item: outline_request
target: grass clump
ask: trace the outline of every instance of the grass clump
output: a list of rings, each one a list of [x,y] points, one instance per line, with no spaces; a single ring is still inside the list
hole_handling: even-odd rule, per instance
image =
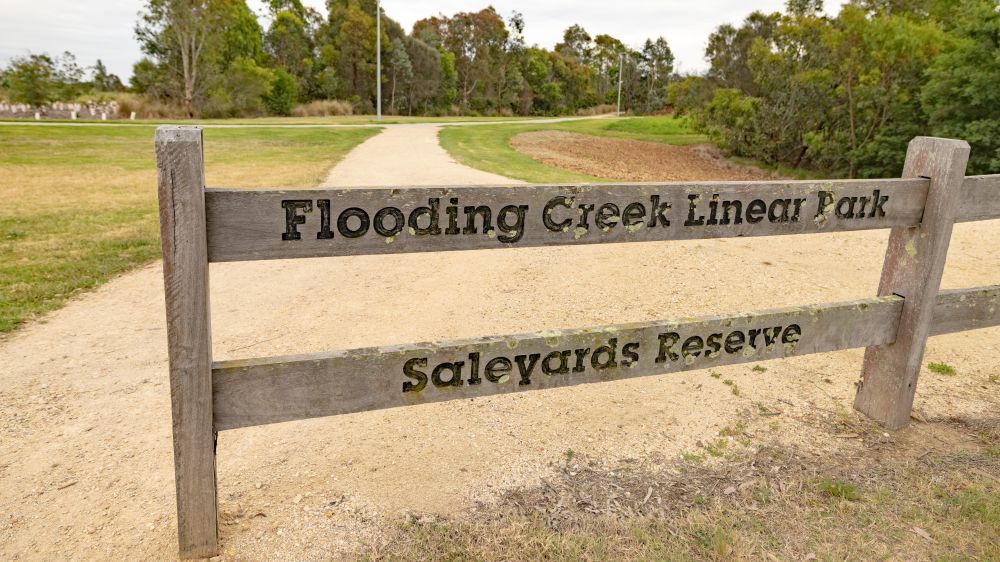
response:
[[[953,376],[957,374],[957,372],[954,367],[942,362],[932,362],[928,364],[928,369],[933,372],[937,374],[949,376]]]
[[[820,491],[829,497],[834,498],[838,498],[850,501],[856,501],[860,499],[855,486],[851,483],[825,478],[817,485]]]

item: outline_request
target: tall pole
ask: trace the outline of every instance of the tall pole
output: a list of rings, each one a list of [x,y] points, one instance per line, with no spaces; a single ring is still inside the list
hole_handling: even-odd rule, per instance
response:
[[[381,67],[381,44],[380,23],[381,19],[380,0],[376,0],[376,40],[377,62],[377,67],[376,71],[377,75],[377,120],[381,121],[382,105]]]
[[[622,83],[622,79],[623,61],[624,53],[620,54],[619,75],[618,87],[617,102],[617,115],[620,116],[621,114],[621,101]]]

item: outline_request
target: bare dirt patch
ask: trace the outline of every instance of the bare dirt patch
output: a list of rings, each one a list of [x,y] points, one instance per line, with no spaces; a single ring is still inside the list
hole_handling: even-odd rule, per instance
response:
[[[736,164],[725,159],[717,149],[706,144],[684,147],[652,142],[594,136],[562,131],[536,131],[519,134],[511,138],[510,145],[515,149],[546,165],[557,167],[602,178],[631,181],[756,180],[773,178],[774,174],[758,169]]]
[[[481,504],[461,515],[443,518],[425,514],[407,517],[388,540],[370,549],[376,560],[419,559],[561,560],[705,559],[709,560],[940,559],[958,552],[991,559],[1000,552],[995,529],[1000,503],[1000,460],[983,445],[1000,435],[995,420],[955,418],[916,425],[880,446],[858,444],[833,452],[803,450],[768,429],[762,418],[751,417],[721,431],[716,444],[701,449],[719,448],[727,440],[730,448],[718,458],[692,453],[664,465],[652,459],[621,459],[613,463],[567,451],[538,485],[507,492],[491,505]]]

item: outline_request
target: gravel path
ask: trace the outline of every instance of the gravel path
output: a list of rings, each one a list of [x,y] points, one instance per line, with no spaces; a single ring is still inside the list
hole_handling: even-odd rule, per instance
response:
[[[381,133],[352,150],[332,171],[323,185],[332,187],[406,185],[477,184],[501,184],[522,183],[502,176],[474,169],[457,163],[438,143],[439,126],[394,126],[386,129]]]
[[[782,427],[775,437],[832,452],[859,443],[838,439],[810,421],[849,404],[863,352],[856,350],[768,363],[766,373],[751,372],[749,365],[720,369],[721,381],[706,371],[357,414],[232,431],[220,435],[217,462],[224,557],[243,560],[328,560],[377,542],[384,529],[396,526],[403,511],[452,514],[507,489],[537,483],[569,449],[611,462],[627,459],[661,462],[718,437],[720,428],[757,412],[757,403],[785,413],[765,420]],[[221,264],[211,266],[213,335],[217,360],[742,311],[869,296],[875,293],[886,239],[885,231],[833,235],[479,251]],[[122,276],[8,337],[0,346],[0,559],[170,559],[176,551],[170,421],[161,268],[159,262]],[[331,174],[330,184],[500,181],[497,177],[458,166],[435,144],[436,127],[392,128],[355,149]],[[987,416],[996,409],[996,391],[984,391],[987,373],[1000,372],[1000,329],[933,338],[926,359],[955,365],[959,377],[923,376],[916,405],[928,419],[964,414]],[[983,240],[1000,240],[1000,221],[957,225],[944,282],[948,288],[997,283],[1000,253],[984,249]],[[739,396],[722,382],[736,381]]]

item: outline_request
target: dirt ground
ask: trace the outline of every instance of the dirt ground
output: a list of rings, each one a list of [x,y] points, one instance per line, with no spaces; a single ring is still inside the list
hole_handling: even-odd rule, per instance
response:
[[[439,144],[437,138],[440,126],[426,125],[388,126],[382,133],[357,147],[351,152],[349,160],[335,167],[323,185],[330,187],[360,187],[376,185],[439,185],[443,182],[455,184],[490,184],[495,185],[521,183],[515,180],[457,164]]]
[[[832,421],[859,422],[850,407],[863,351],[852,350],[765,363],[766,371],[753,371],[750,365],[364,413],[236,430],[219,434],[218,473],[223,558],[237,560],[347,560],[368,553],[410,513],[460,516],[471,507],[554,475],[567,450],[612,464],[634,459],[655,467],[703,446],[736,420],[779,425],[774,437],[801,450],[845,456],[864,454],[869,442]],[[213,351],[219,360],[723,313],[865,297],[875,294],[888,232],[876,231],[829,235],[541,248],[212,264]],[[156,263],[121,277],[0,341],[0,560],[170,559],[176,555],[176,533],[161,265]],[[917,415],[930,422],[962,417],[995,419],[1000,405],[1000,387],[988,378],[1000,373],[1000,328],[932,338],[925,359],[955,366],[954,377],[923,372],[916,398]],[[956,288],[1000,283],[1000,220],[956,225],[943,286]],[[947,434],[929,429],[935,424],[915,422],[909,430],[874,435],[887,447],[948,447]],[[428,149],[420,161],[445,184],[470,171]],[[363,165],[379,181],[370,161],[348,156],[331,175],[347,178]],[[650,156],[664,171],[672,169],[666,153]],[[437,145],[398,137],[412,150]]]
[[[510,146],[544,164],[602,178],[635,181],[739,180],[767,179],[773,177],[770,173],[754,168],[738,165],[723,158],[720,152],[712,145],[676,146],[661,143],[602,137],[562,131],[537,131],[519,134],[511,138]]]

